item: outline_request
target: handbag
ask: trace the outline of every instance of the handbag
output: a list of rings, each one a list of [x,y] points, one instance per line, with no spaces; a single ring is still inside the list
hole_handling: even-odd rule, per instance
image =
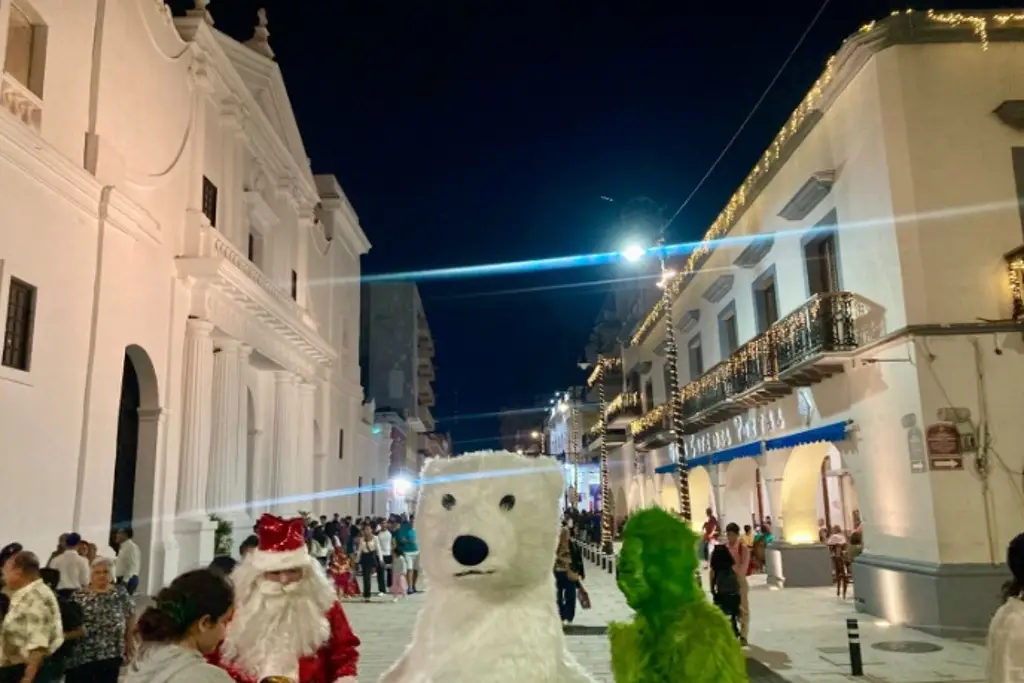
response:
[[[589,594],[582,584],[577,585],[577,591],[579,603],[582,609],[587,610],[592,608],[591,600]]]

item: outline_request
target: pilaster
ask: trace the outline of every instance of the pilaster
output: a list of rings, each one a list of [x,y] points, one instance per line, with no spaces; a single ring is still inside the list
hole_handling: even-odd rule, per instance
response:
[[[316,490],[314,468],[314,418],[316,391],[316,386],[309,383],[303,383],[298,386],[299,406],[298,433],[298,456],[296,466],[296,494],[308,499],[311,503],[302,503],[308,506],[314,504],[313,495]],[[306,507],[311,511],[314,507]]]
[[[272,484],[273,508],[281,514],[294,514],[297,509],[289,498],[294,492],[295,487],[293,474],[297,449],[297,435],[296,422],[298,417],[296,376],[290,372],[280,371],[275,373],[274,442],[272,467],[273,479]]]
[[[180,469],[177,498],[177,512],[179,517],[203,518],[205,513],[204,507],[211,438],[210,413],[212,397],[213,363],[213,340],[210,336],[214,326],[210,321],[193,318],[188,320],[185,337],[183,366],[182,431]]]
[[[256,424],[250,424],[248,397],[249,390],[246,379],[248,373],[252,347],[246,344],[241,344],[239,348],[237,358],[239,381],[237,388],[237,401],[236,446],[233,491],[231,500],[233,504],[247,506],[250,502],[248,494],[248,482],[251,475],[249,471],[250,464],[249,457],[249,440],[250,434],[256,435]],[[259,444],[254,438],[254,445]]]
[[[8,38],[8,31],[10,16],[10,12],[12,3],[11,0],[0,0],[0,55],[6,55],[6,46]],[[0,69],[2,69],[2,64],[0,64]]]
[[[239,405],[238,397],[241,381],[239,359],[241,343],[233,339],[218,340],[214,358],[212,416],[212,435],[206,501],[207,511],[222,513],[238,501],[233,500],[236,478],[235,469],[238,465]]]

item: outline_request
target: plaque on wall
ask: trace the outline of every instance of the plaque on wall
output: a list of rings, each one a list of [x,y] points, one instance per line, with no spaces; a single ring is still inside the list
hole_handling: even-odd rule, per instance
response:
[[[964,469],[964,461],[960,441],[960,435],[955,424],[946,422],[932,424],[927,427],[925,436],[930,470],[937,471],[958,471]]]

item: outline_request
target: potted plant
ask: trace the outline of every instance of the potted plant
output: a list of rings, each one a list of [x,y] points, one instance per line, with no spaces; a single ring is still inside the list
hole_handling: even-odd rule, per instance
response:
[[[215,556],[230,556],[232,551],[233,526],[231,522],[215,514],[210,514],[209,519],[216,524],[214,535],[215,546],[214,551]]]

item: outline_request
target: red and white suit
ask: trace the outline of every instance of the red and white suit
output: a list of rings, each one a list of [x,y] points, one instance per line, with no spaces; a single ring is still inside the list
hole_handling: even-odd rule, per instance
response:
[[[351,676],[354,683],[357,673],[359,639],[351,629],[340,603],[336,603],[327,613],[331,631],[328,639],[316,654],[300,659],[298,663],[299,683],[335,683]],[[237,683],[259,683],[258,679],[244,674],[229,664],[222,661],[220,649],[208,658],[209,662],[224,669]]]
[[[208,661],[224,669],[237,683],[259,683],[260,679],[271,675],[288,677],[299,683],[357,683],[357,674],[359,638],[355,635],[337,598],[336,590],[317,561],[308,554],[305,543],[305,523],[301,518],[288,520],[264,514],[255,528],[260,545],[238,565],[231,576],[236,595],[235,613],[227,627],[225,640]]]

